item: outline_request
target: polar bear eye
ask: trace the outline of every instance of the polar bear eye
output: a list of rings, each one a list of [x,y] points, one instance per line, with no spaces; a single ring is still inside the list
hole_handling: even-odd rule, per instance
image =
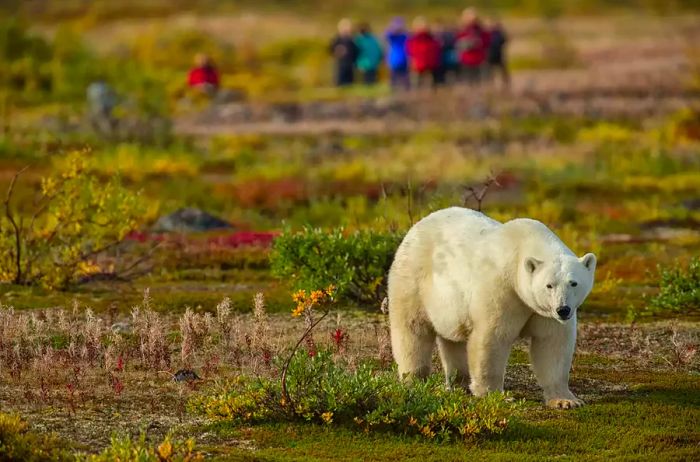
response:
[[[575,281],[571,281],[570,284],[573,287],[575,287],[579,284]]]
[[[553,288],[552,284],[548,284],[545,286],[549,289],[552,289]]]

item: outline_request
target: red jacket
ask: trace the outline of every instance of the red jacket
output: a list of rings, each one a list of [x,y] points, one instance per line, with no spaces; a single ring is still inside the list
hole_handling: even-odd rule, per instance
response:
[[[219,87],[219,77],[218,73],[214,67],[210,66],[203,66],[192,69],[189,73],[188,78],[188,85],[192,87],[204,84],[209,84],[215,87]]]
[[[480,24],[474,23],[461,31],[457,36],[455,45],[459,58],[461,64],[467,66],[475,67],[480,65],[485,61],[487,53],[489,47],[490,35]]]
[[[439,42],[428,31],[420,32],[411,36],[406,43],[406,48],[412,69],[418,72],[432,71],[439,67],[441,58],[441,47]]]

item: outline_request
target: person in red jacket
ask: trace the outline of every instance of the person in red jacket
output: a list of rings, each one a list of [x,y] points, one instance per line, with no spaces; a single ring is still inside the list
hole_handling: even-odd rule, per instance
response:
[[[463,27],[457,36],[455,45],[461,66],[462,74],[466,81],[472,83],[477,83],[482,80],[486,64],[487,53],[489,48],[489,40],[490,34],[482,25],[475,10],[471,7],[463,11],[462,18]]]
[[[432,34],[429,29],[427,21],[421,17],[417,17],[413,23],[414,34],[407,40],[406,48],[412,70],[415,74],[418,88],[427,84],[425,82],[430,82],[434,85],[437,83],[436,74],[439,70],[441,62],[441,46],[439,42]]]
[[[195,57],[195,67],[190,70],[188,77],[188,86],[191,88],[200,90],[207,94],[213,95],[218,90],[220,82],[219,74],[209,57],[203,54],[197,54]]]

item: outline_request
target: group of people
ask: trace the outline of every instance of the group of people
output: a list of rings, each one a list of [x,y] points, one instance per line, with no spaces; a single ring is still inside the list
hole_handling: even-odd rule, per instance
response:
[[[338,25],[338,33],[331,42],[330,49],[335,61],[335,81],[338,86],[353,85],[358,71],[363,82],[369,85],[376,83],[381,65],[385,62],[389,72],[392,89],[406,90],[413,86],[438,86],[451,82],[462,81],[470,83],[478,83],[493,77],[498,72],[504,85],[509,85],[510,78],[506,61],[505,48],[508,38],[501,24],[497,21],[488,27],[483,24],[474,9],[468,8],[462,13],[460,25],[453,27],[437,21],[431,25],[424,17],[414,18],[410,33],[403,18],[397,17],[392,20],[386,31],[383,43],[372,33],[368,23],[360,24],[356,31],[349,19],[342,19]]]
[[[508,86],[510,79],[506,60],[505,49],[508,38],[500,22],[495,21],[487,27],[482,22],[473,8],[468,8],[462,12],[460,23],[453,26],[437,21],[430,24],[423,16],[413,19],[410,32],[402,16],[393,18],[386,31],[382,42],[372,31],[368,23],[362,23],[356,29],[349,19],[342,19],[338,25],[338,32],[331,42],[330,49],[335,62],[335,82],[339,87],[355,84],[357,72],[361,75],[361,81],[370,86],[377,82],[381,66],[385,62],[389,72],[391,87],[396,90],[407,90],[412,87],[437,86],[452,82],[478,83],[492,78],[499,73],[504,86]],[[195,56],[195,65],[189,72],[187,85],[211,95],[216,93],[220,84],[220,76],[211,59],[202,53]]]

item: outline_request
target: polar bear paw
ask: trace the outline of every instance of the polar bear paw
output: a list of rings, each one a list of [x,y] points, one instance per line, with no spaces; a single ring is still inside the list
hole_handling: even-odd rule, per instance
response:
[[[574,397],[572,398],[559,398],[551,399],[546,402],[546,405],[551,408],[558,409],[571,409],[579,407],[585,404],[582,400]]]

